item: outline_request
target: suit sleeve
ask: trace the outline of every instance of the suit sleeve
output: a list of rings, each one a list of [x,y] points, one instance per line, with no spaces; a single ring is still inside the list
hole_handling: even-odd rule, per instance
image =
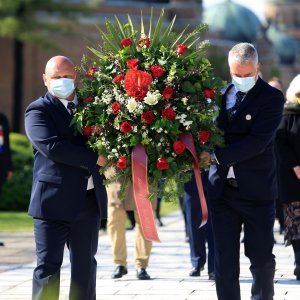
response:
[[[39,109],[33,109],[35,108],[26,110],[25,119],[25,127],[26,133],[34,148],[47,158],[56,162],[65,164],[80,168],[87,169],[91,172],[95,169],[98,155],[85,147],[73,144],[69,140],[61,138],[58,133],[55,125],[46,111]]]
[[[224,165],[229,166],[245,161],[263,152],[270,143],[273,138],[282,118],[282,112],[283,108],[284,100],[281,96],[275,96],[271,97],[260,106],[260,111],[256,117],[250,133],[243,138],[237,142],[227,145],[223,148],[220,148],[215,151],[216,156],[220,164],[220,165]]]
[[[290,144],[288,137],[289,133],[287,127],[288,120],[288,116],[284,116],[280,125],[277,132],[276,138],[276,142],[279,158],[279,160],[286,168],[291,169],[299,164],[297,157],[295,153]]]

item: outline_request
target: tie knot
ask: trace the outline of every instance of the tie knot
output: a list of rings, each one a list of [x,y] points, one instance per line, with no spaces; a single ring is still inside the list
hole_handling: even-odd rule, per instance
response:
[[[239,91],[236,93],[236,96],[237,102],[240,102],[244,97],[246,93]]]
[[[70,111],[71,110],[75,108],[75,104],[71,101],[69,103],[68,101],[67,107]]]

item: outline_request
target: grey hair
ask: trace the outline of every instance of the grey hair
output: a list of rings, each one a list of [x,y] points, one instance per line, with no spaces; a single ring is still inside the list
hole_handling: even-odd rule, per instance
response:
[[[228,56],[228,60],[229,66],[233,61],[238,63],[243,64],[247,62],[251,62],[255,65],[259,64],[258,63],[258,54],[256,49],[252,44],[248,43],[239,43],[234,46],[229,52]]]

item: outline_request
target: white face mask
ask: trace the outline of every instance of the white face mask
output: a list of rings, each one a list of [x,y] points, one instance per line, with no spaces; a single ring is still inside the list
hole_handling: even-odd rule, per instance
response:
[[[60,78],[58,79],[52,79],[50,85],[50,89],[51,91],[56,97],[61,98],[66,98],[70,96],[74,91],[75,89],[74,80],[69,78]]]
[[[237,90],[242,92],[247,93],[249,90],[253,88],[256,82],[256,76],[250,77],[246,77],[242,78],[240,77],[232,76],[232,82]]]

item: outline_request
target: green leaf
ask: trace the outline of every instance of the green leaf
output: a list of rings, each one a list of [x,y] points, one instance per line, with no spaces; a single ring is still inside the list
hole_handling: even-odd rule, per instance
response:
[[[163,19],[164,11],[163,8],[158,19],[155,29],[152,41],[150,48],[151,48],[155,47],[158,43],[160,34],[161,34]]]
[[[185,92],[193,94],[196,93],[196,90],[192,83],[189,81],[184,81],[181,86],[182,90]]]
[[[169,25],[167,27],[164,33],[162,38],[161,39],[161,43],[162,45],[166,45],[169,39],[170,33],[172,32],[173,26],[176,18],[176,14],[173,19]]]
[[[140,32],[142,37],[146,36],[145,35],[144,24],[142,10],[141,12],[141,28]]]

